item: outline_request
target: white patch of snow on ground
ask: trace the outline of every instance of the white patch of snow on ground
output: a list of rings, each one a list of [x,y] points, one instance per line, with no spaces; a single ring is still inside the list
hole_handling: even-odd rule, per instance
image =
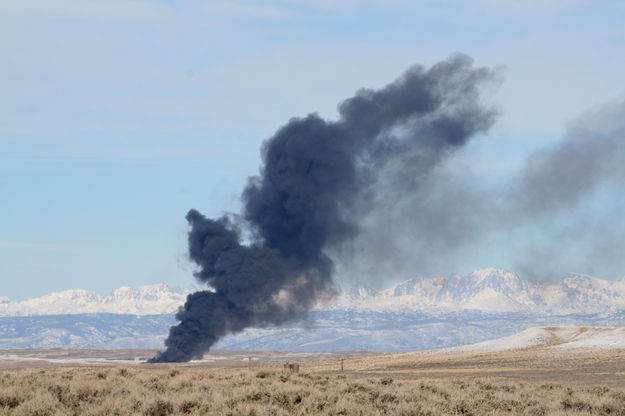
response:
[[[97,357],[89,358],[54,358],[36,357],[28,355],[15,355],[9,354],[0,356],[0,361],[27,362],[44,362],[52,364],[91,364],[100,363],[104,364],[108,363],[113,364],[137,364],[146,363],[147,360],[136,358],[132,360],[113,359]]]
[[[625,327],[589,327],[565,326],[558,327],[531,328],[510,336],[468,345],[444,349],[439,351],[454,352],[490,352],[541,347],[559,349],[620,348],[625,348]]]
[[[451,348],[448,348],[449,351],[497,351],[504,350],[528,348],[546,344],[551,337],[551,334],[543,328],[530,328],[519,333],[509,336],[501,338],[468,345]]]
[[[571,340],[565,343],[555,346],[555,348],[614,348],[616,349],[625,348],[625,328],[621,327],[615,328],[588,328],[582,327],[580,332],[574,336]]]

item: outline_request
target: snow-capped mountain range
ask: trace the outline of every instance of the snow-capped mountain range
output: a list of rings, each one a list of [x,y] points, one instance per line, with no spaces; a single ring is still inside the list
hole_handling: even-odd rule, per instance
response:
[[[561,280],[551,283],[536,282],[522,279],[514,273],[499,269],[488,268],[477,270],[466,276],[437,277],[427,278],[417,277],[397,284],[385,290],[375,290],[367,288],[356,288],[319,302],[314,311],[350,310],[354,311],[447,313],[462,311],[478,311],[488,313],[504,313],[517,312],[555,314],[614,312],[625,309],[625,277],[619,281],[612,282],[581,274],[569,274]],[[77,289],[54,293],[17,302],[0,297],[0,316],[24,316],[103,313],[146,315],[171,314],[184,304],[186,297],[193,289],[182,289],[161,284],[132,288],[122,287],[105,296],[87,290]]]
[[[582,274],[570,273],[561,280],[551,283],[537,282],[522,279],[514,273],[499,269],[488,268],[477,270],[466,276],[455,275],[448,278],[440,277],[426,278],[418,277],[399,283],[388,289],[379,291],[363,288],[355,289],[340,295],[326,306],[332,309],[354,309],[358,310],[393,311],[447,312],[471,310],[492,313],[520,312],[554,314],[611,312],[625,309],[625,276],[620,281],[612,282]]]
[[[187,295],[194,290],[188,289],[184,290],[163,284],[157,284],[133,288],[121,287],[103,297],[95,292],[80,289],[76,289],[53,293],[37,298],[32,298],[17,302],[12,301],[5,297],[0,297],[0,316],[27,316],[72,314],[105,313],[144,315],[171,314],[184,304]]]
[[[625,280],[611,282],[580,274],[570,274],[555,283],[541,283],[525,280],[510,272],[491,268],[478,270],[466,276],[459,276],[409,279],[384,290],[357,288],[320,301],[305,322],[291,322],[279,327],[251,328],[225,337],[215,345],[216,349],[318,351],[363,349],[384,352],[408,351],[459,346],[510,335],[531,327],[572,326],[595,326],[610,327],[625,326]],[[174,313],[184,302],[191,289],[184,290],[160,284],[135,288],[120,288],[105,296],[83,290],[71,290],[17,302],[0,297],[0,348],[70,347],[79,348],[162,348],[170,327],[177,323]]]

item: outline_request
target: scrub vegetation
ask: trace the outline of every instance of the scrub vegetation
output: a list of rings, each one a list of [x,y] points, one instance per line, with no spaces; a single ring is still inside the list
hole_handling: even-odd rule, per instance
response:
[[[194,366],[190,365],[162,366],[135,365],[126,367],[108,366],[17,368],[0,371],[0,415],[145,415],[149,416],[218,414],[225,415],[451,415],[625,415],[625,389],[617,387],[570,385],[560,383],[512,381],[494,377],[457,377],[441,378],[409,377],[402,375],[331,371],[321,371],[312,367],[303,369],[298,373],[286,371],[280,366],[268,364],[257,368]]]

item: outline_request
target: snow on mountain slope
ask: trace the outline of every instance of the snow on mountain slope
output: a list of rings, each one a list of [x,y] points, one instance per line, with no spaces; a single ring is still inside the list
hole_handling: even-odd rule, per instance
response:
[[[604,313],[625,310],[625,278],[615,283],[580,274],[568,274],[564,279],[549,284],[525,280],[513,273],[501,269],[488,268],[477,270],[466,276],[436,277],[428,278],[418,277],[401,282],[387,289],[378,291],[368,288],[356,288],[319,302],[313,310],[320,311],[349,310],[356,311],[445,313],[465,311],[479,311],[489,313],[541,313],[549,315],[559,315],[575,313]],[[64,291],[15,303],[6,298],[0,298],[0,316],[25,316],[61,314],[108,313],[123,313],[141,315],[174,313],[184,303],[190,290],[182,290],[162,284],[134,288],[122,287],[105,296],[79,289]]]
[[[527,281],[520,279],[516,274],[496,269],[490,268],[488,269],[477,270],[465,277],[454,276],[447,280],[444,286],[438,295],[437,299],[452,307],[461,305],[462,309],[475,309],[492,312],[513,312],[525,310],[529,307],[534,307],[536,295],[534,287]]]
[[[616,282],[610,282],[593,277],[581,274],[570,273],[563,279],[555,283],[544,288],[545,309],[550,311],[567,312],[575,312],[582,304],[586,312],[601,312],[608,308],[613,310],[620,309],[625,309],[625,288],[623,280]]]
[[[12,302],[6,298],[0,299],[0,316],[24,316],[70,314],[101,313],[108,313],[142,315],[168,314],[176,311],[178,307],[182,306],[191,290],[183,290],[163,284],[156,284],[134,288],[122,287],[105,296],[87,290],[77,289],[53,293],[37,298],[26,299],[20,302]]]
[[[566,326],[564,327],[540,327],[530,328],[515,334],[501,338],[468,345],[445,349],[445,351],[487,351],[491,352],[515,349],[542,348],[568,349],[575,348],[616,348],[621,349],[625,348],[625,327],[592,327]]]
[[[172,314],[158,315],[104,314],[89,314],[49,315],[6,317],[0,317],[0,348],[149,348],[158,348],[162,347],[170,326],[177,322]]]
[[[335,310],[342,309],[379,311],[383,312],[400,311],[446,312],[473,310],[492,313],[506,313],[517,312],[559,314],[578,313],[596,313],[625,310],[625,278],[617,282],[611,282],[580,274],[569,274],[562,280],[549,284],[524,280],[515,274],[501,269],[488,268],[475,271],[467,276],[459,276],[426,278],[418,277],[400,283],[388,289],[380,291],[366,290],[354,290],[341,294],[335,299],[318,305],[317,310]]]

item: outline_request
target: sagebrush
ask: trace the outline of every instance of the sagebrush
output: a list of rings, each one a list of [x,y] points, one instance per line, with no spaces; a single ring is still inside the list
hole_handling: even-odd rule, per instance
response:
[[[249,370],[244,368],[206,368],[198,366],[176,367],[129,366],[125,367],[59,367],[14,369],[0,371],[0,415],[146,415],[151,416],[176,415],[388,415],[625,415],[625,390],[605,387],[570,387],[562,384],[542,383],[503,382],[495,379],[460,379],[438,380],[397,378],[387,375],[374,376],[335,372],[313,372],[287,373],[276,367]]]

